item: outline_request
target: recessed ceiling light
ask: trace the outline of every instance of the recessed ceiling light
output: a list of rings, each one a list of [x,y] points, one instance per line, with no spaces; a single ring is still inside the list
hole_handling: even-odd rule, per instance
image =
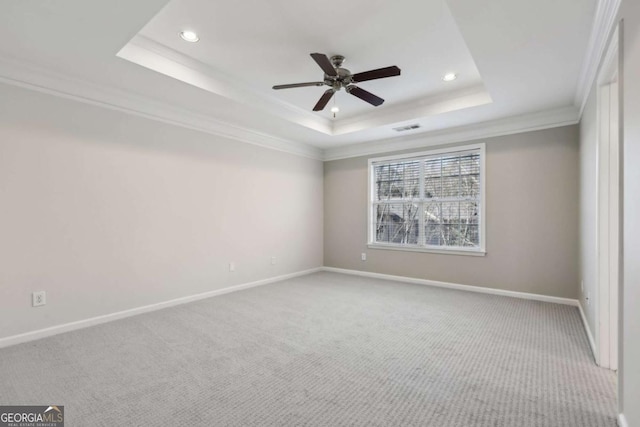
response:
[[[185,30],[180,33],[181,38],[186,41],[189,42],[195,43],[195,42],[199,41],[199,39],[198,35],[194,32],[189,30]]]
[[[443,81],[448,82],[455,80],[457,78],[457,74],[453,73],[446,73],[442,78]]]

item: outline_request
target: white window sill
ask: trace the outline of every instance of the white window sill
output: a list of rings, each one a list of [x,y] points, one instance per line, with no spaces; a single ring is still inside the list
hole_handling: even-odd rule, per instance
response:
[[[408,247],[395,245],[373,244],[367,244],[368,248],[373,249],[391,250],[412,252],[416,252],[431,253],[452,255],[471,256],[486,256],[486,250],[474,249],[470,249],[468,250],[456,248],[457,249],[441,249],[421,247]]]

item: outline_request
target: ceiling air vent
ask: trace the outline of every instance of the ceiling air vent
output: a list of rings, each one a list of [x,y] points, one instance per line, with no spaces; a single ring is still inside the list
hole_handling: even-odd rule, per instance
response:
[[[418,124],[411,124],[413,125],[409,125],[400,127],[393,128],[394,131],[399,132],[403,132],[420,128],[420,125]]]

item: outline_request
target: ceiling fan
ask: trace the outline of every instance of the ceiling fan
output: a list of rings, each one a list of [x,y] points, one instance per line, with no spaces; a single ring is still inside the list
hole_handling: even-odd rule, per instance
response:
[[[286,84],[273,86],[274,90],[313,86],[322,86],[326,85],[331,88],[326,90],[314,107],[313,111],[322,111],[336,92],[343,88],[349,93],[377,107],[383,103],[383,99],[355,85],[354,83],[401,75],[401,70],[397,66],[393,66],[352,74],[348,69],[342,68],[342,64],[345,59],[343,55],[335,55],[329,58],[324,54],[320,53],[312,53],[311,56],[324,72],[324,81],[290,84]]]

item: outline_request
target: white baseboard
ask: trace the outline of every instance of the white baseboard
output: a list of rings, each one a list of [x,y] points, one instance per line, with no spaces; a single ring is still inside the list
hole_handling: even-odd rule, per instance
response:
[[[3,338],[0,338],[0,348],[6,347],[92,326],[170,307],[221,295],[288,279],[323,271],[361,276],[451,289],[504,296],[575,306],[579,308],[592,349],[595,349],[593,338],[578,300],[535,294],[444,282],[399,276],[329,267],[321,267],[302,271],[220,289],[167,301],[73,322]]]
[[[573,306],[579,306],[578,300],[544,295],[520,292],[475,286],[436,281],[432,280],[406,277],[354,270],[344,269],[329,267],[322,267],[323,271],[368,277],[430,286],[452,289],[504,296],[547,302]]]
[[[64,324],[54,326],[47,328],[7,337],[0,339],[0,348],[6,347],[39,339],[63,333],[109,322],[137,315],[187,303],[243,290],[314,273],[322,270],[322,268],[315,268],[298,272],[278,276],[238,285],[189,296],[179,298],[163,302],[135,308]]]
[[[591,330],[584,311],[581,303],[578,303],[578,306],[581,318],[588,338],[589,343],[594,359],[597,364],[598,358],[597,353],[594,336]]]
[[[619,414],[618,417],[618,423],[619,427],[629,427],[629,425],[624,414]]]

